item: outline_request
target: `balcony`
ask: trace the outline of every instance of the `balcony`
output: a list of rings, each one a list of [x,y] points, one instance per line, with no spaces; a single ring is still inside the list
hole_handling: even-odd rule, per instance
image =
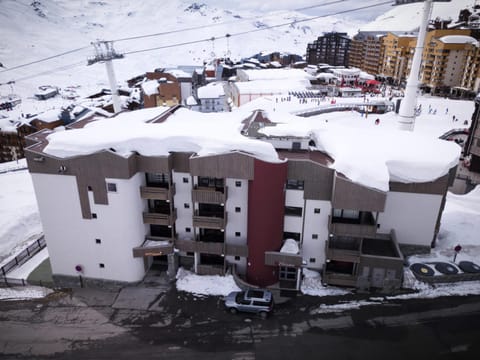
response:
[[[362,237],[375,236],[377,228],[376,222],[371,212],[360,212],[359,218],[352,219],[350,218],[329,216],[329,232],[335,235],[344,236],[355,236]]]
[[[359,238],[337,237],[333,237],[326,242],[326,258],[331,260],[354,263],[359,263],[361,254],[362,240]]]
[[[175,184],[171,184],[170,188],[166,187],[154,186],[151,183],[150,186],[140,186],[141,199],[164,200],[171,201],[175,193]]]
[[[357,280],[357,276],[353,275],[346,274],[332,273],[325,272],[322,277],[323,282],[330,285],[342,286],[351,287],[356,287]]]
[[[210,265],[200,264],[198,265],[197,266],[197,274],[202,275],[221,275],[221,276],[225,275],[224,265]]]
[[[139,258],[137,257],[154,256],[158,256],[172,254],[173,252],[173,241],[163,240],[159,241],[155,241],[150,239],[146,239],[142,245],[138,247],[133,248],[133,256]]]
[[[225,211],[223,219],[218,213],[212,213],[211,215],[207,213],[203,213],[200,216],[198,211],[196,211],[193,217],[193,226],[203,228],[210,229],[214,229],[221,230],[225,228],[227,221],[227,214]]]
[[[144,212],[143,215],[143,223],[146,224],[160,225],[171,226],[175,223],[177,217],[176,214],[176,210],[174,209],[172,213],[173,214],[166,214],[150,212]]]
[[[192,201],[194,202],[210,204],[225,204],[227,197],[227,187],[218,188],[212,187],[200,187],[196,186],[192,191]]]
[[[233,256],[248,257],[248,246],[244,245],[225,244],[225,254],[228,255]]]
[[[224,242],[208,242],[189,240],[177,240],[175,243],[176,248],[181,251],[188,252],[199,252],[204,254],[219,255],[224,255]]]

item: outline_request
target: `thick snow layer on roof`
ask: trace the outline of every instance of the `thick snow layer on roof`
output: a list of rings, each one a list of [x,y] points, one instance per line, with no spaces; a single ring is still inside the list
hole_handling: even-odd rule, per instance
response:
[[[201,99],[215,99],[225,95],[223,84],[224,83],[218,82],[213,82],[215,83],[210,83],[197,89],[198,98]]]
[[[260,131],[266,135],[279,136],[312,136],[318,149],[330,155],[334,160],[332,167],[352,180],[361,184],[384,191],[389,191],[389,181],[406,182],[425,182],[432,181],[448,173],[450,169],[457,164],[460,154],[460,147],[455,143],[434,138],[429,134],[402,131],[392,128],[373,125],[369,127],[365,127],[352,125],[355,121],[341,123],[321,121],[316,117],[308,118],[300,118],[293,116],[282,116],[279,111],[267,113],[271,120],[278,123],[275,127],[265,127]],[[354,116],[350,112],[350,116],[354,121]],[[336,115],[330,114],[331,119]]]
[[[285,80],[289,79],[294,80],[308,80],[314,78],[306,72],[302,70],[298,69],[293,69],[283,68],[281,69],[273,69],[251,70],[238,70],[237,75],[242,81],[265,80]]]
[[[228,152],[237,150],[247,152],[263,160],[274,162],[279,161],[273,146],[260,140],[247,138],[241,135],[242,122],[250,115],[252,110],[265,109],[270,120],[278,124],[261,130],[267,135],[313,137],[318,149],[330,155],[335,160],[331,166],[355,182],[384,191],[389,189],[389,181],[410,182],[423,182],[432,181],[444,175],[457,164],[461,148],[455,143],[435,138],[452,128],[451,115],[435,115],[425,112],[417,119],[416,132],[405,132],[397,130],[395,113],[380,115],[369,115],[368,119],[356,112],[342,111],[305,118],[288,113],[301,106],[318,107],[331,106],[328,100],[315,99],[304,106],[294,99],[290,102],[273,98],[262,98],[254,101],[230,113],[198,113],[180,108],[162,124],[145,123],[163,112],[168,108],[154,108],[122,113],[113,118],[100,120],[89,124],[84,129],[72,130],[51,134],[45,152],[52,155],[62,157],[86,154],[105,149],[113,148],[121,155],[128,156],[133,150],[145,155],[165,155],[172,151],[187,151],[196,152],[201,156]],[[472,114],[472,102],[459,101],[432,98],[424,100],[424,109],[431,105],[442,113],[446,112],[446,107],[462,121]],[[338,98],[337,104],[344,102],[358,103],[364,99]],[[377,117],[381,120],[379,125],[374,125]]]
[[[59,120],[61,110],[57,109],[53,109],[44,112],[36,116],[36,118],[44,122],[49,123],[54,122]]]
[[[149,80],[142,83],[142,89],[146,95],[150,96],[156,94],[158,94],[158,88],[159,84],[157,80]]]
[[[191,78],[192,76],[192,75],[181,69],[169,69],[165,71],[165,72],[170,74],[174,76],[178,79],[179,78]]]
[[[470,36],[464,35],[447,35],[440,38],[439,39],[440,41],[446,44],[467,44],[469,43],[478,46],[478,41],[474,38]]]
[[[258,94],[275,94],[288,93],[288,91],[301,91],[305,90],[311,86],[309,80],[282,80],[260,80],[241,82],[236,82],[235,85],[238,89],[239,93]]]
[[[294,239],[286,239],[281,249],[280,248],[280,252],[284,253],[295,254],[299,254],[299,247],[297,243]]]
[[[242,122],[250,114],[240,111],[229,113],[201,113],[182,108],[177,110],[164,123],[150,123],[146,122],[167,111],[168,107],[156,107],[130,112],[124,112],[113,118],[103,119],[90,123],[83,128],[54,133],[48,136],[49,143],[44,150],[48,154],[61,157],[90,154],[101,150],[114,148],[118,155],[128,156],[133,150],[145,156],[166,155],[173,151],[182,152],[194,152],[201,156],[224,153],[234,151],[242,151],[250,153],[262,160],[273,162],[279,162],[277,154],[272,145],[258,140],[247,138],[240,134]]]

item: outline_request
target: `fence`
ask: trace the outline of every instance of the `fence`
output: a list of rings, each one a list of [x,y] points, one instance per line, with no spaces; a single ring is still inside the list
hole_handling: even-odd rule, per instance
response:
[[[0,271],[1,275],[0,280],[0,286],[13,286],[20,285],[24,286],[29,285],[41,285],[41,281],[29,282],[28,283],[23,279],[17,279],[7,278],[6,275],[12,270],[22,265],[40,251],[46,247],[46,243],[43,235],[40,237],[21,252],[11,260],[4,265],[0,267]]]

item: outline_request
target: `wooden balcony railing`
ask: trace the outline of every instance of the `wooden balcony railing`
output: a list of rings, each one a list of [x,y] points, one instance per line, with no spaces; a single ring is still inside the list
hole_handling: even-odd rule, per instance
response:
[[[195,187],[192,191],[192,200],[193,202],[213,204],[225,204],[227,197],[227,187],[225,187],[220,190],[215,188],[199,187]]]
[[[198,215],[197,211],[193,217],[193,226],[197,227],[220,230],[225,228],[227,221],[227,213],[225,212],[224,214],[224,218],[218,217],[202,216]]]
[[[143,199],[166,200],[167,200],[171,201],[173,197],[175,194],[175,184],[171,184],[170,188],[157,187],[151,186],[141,186],[140,188],[141,198]]]
[[[224,265],[214,265],[200,264],[198,265],[197,266],[197,274],[202,275],[225,275]]]
[[[144,224],[151,224],[158,225],[173,226],[176,220],[176,210],[174,209],[172,213],[173,214],[164,214],[158,213],[144,212],[143,215],[143,220]]]
[[[344,221],[340,218],[329,216],[329,232],[335,235],[340,236],[344,236],[371,237],[376,235],[377,227],[375,221],[361,221],[357,223],[350,222]]]
[[[352,287],[356,287],[357,279],[357,277],[353,275],[346,274],[332,273],[325,272],[322,277],[323,282],[330,285],[345,286]]]

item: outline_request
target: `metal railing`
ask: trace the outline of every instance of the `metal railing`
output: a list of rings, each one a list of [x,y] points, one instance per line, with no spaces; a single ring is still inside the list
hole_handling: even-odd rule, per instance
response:
[[[15,286],[38,285],[43,286],[46,284],[51,284],[50,282],[34,281],[28,281],[28,282],[24,279],[18,279],[8,278],[7,274],[14,269],[24,264],[36,254],[46,247],[44,235],[41,236],[18,254],[12,259],[2,266],[0,268],[1,275],[0,280],[0,286]]]

